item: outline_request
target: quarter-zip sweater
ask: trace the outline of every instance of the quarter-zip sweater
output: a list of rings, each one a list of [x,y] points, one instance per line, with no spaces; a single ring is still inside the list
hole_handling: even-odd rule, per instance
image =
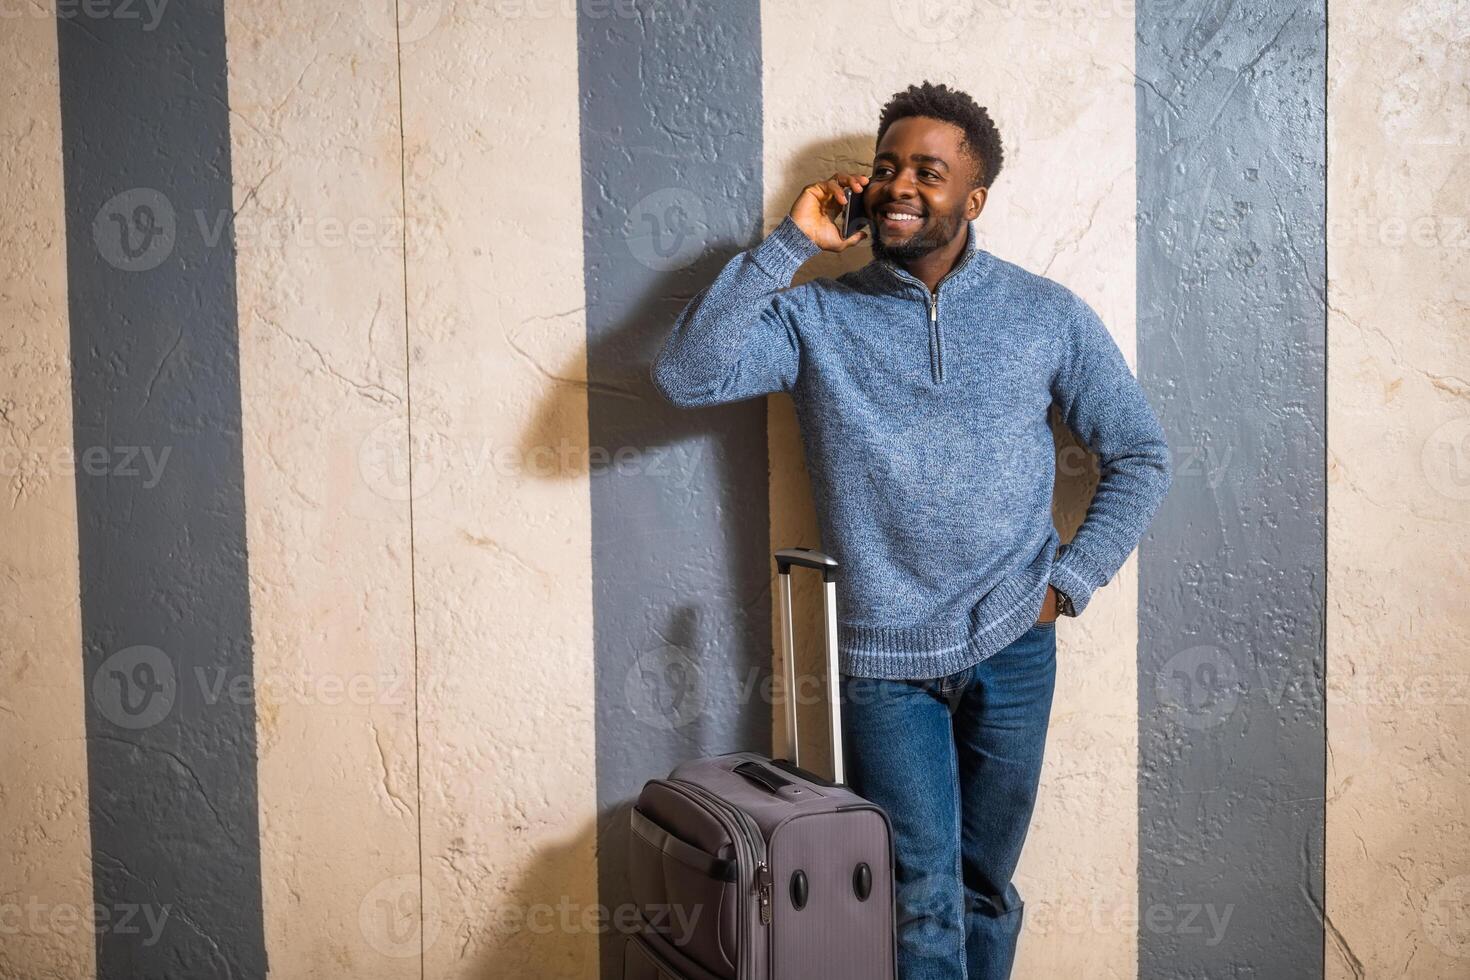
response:
[[[733,257],[712,282],[685,306],[651,365],[652,381],[668,401],[688,409],[785,391],[795,402],[824,550],[837,559],[839,668],[849,676],[930,679],[961,670],[1003,649],[1038,621],[1049,582],[1069,597],[1080,615],[1095,590],[1110,581],[1136,547],[1172,482],[1165,434],[1115,341],[1090,305],[1061,284],[1001,259],[978,246],[971,226],[963,254],[935,291],[895,264],[877,260],[843,276],[790,286],[794,274],[819,249],[788,216],[760,244]],[[1100,478],[1083,522],[1071,541],[1063,545],[1051,517],[1056,453],[1048,411],[1055,402],[1063,420],[1100,458]]]

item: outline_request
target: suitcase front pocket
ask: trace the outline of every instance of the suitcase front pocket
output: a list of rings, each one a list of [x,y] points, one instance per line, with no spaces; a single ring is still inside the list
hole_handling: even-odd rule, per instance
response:
[[[675,951],[659,946],[660,940],[641,934],[634,934],[627,937],[624,954],[623,971],[623,980],[721,980]]]
[[[625,945],[623,969],[623,980],[685,980],[673,968],[652,952],[646,942],[637,936],[629,936]]]
[[[632,838],[629,870],[633,898],[639,907],[646,928],[707,969],[723,977],[734,977],[737,942],[737,866],[733,858],[712,854],[675,835],[636,806],[631,810]]]

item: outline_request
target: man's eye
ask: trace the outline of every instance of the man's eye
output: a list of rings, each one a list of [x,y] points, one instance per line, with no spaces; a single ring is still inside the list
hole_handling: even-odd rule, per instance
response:
[[[878,167],[873,170],[872,176],[876,178],[888,175],[890,171],[885,167]]]
[[[926,178],[937,178],[939,175],[934,171],[925,169],[920,171],[920,175]]]

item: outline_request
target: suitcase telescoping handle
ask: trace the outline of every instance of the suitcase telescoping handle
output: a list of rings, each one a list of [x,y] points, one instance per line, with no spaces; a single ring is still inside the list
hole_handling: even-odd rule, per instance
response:
[[[795,651],[790,578],[793,565],[822,571],[825,651],[830,744],[833,763],[833,782],[841,784],[845,783],[840,706],[836,602],[836,578],[838,563],[828,555],[810,548],[784,548],[775,552],[778,574],[780,632],[785,670],[786,705],[785,718],[786,745],[793,764],[800,767],[797,714]]]

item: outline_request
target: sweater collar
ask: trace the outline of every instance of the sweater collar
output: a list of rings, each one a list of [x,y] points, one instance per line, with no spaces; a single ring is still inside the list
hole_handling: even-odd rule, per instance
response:
[[[939,281],[938,287],[972,281],[982,275],[989,256],[988,252],[979,246],[973,222],[967,222],[966,244],[949,273]],[[892,261],[874,257],[870,263],[880,276],[892,283],[900,283],[919,286],[927,291],[927,286],[917,277]]]

